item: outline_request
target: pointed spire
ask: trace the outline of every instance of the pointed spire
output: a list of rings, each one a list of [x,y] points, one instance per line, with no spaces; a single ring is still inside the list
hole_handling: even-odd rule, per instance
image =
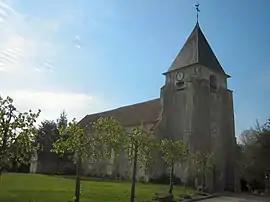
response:
[[[196,64],[200,64],[206,66],[206,67],[211,69],[214,71],[224,74],[226,74],[215,55],[200,28],[198,21],[197,22],[194,28],[186,42],[181,50],[178,54],[168,71],[169,72],[177,69]]]

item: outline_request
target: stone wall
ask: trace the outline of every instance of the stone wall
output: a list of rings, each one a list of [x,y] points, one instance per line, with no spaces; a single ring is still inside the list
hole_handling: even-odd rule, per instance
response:
[[[131,179],[132,171],[132,165],[129,161],[127,154],[124,151],[120,156],[116,157],[113,153],[110,160],[104,159],[97,162],[91,162],[90,160],[84,163],[83,166],[83,175],[102,177],[106,176],[107,177],[111,177],[115,179],[121,179],[126,180]],[[147,180],[149,177],[140,167],[138,164],[137,171],[137,177],[136,175],[137,180],[143,178]],[[148,130],[152,129],[153,123],[144,123],[143,127]],[[127,132],[133,131],[131,130],[136,127],[140,127],[142,125],[137,125],[139,126],[130,126],[126,127]]]

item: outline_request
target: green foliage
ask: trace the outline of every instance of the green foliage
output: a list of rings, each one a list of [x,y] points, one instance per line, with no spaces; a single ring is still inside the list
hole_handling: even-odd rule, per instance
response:
[[[254,183],[259,184],[262,188],[264,185],[264,179],[266,170],[270,169],[270,162],[269,158],[270,148],[270,118],[263,124],[259,124],[257,121],[255,127],[248,130],[243,131],[240,137],[241,142],[238,148],[239,161],[240,171],[241,177],[245,178],[250,184]]]
[[[35,139],[35,142],[40,145],[40,151],[45,152],[50,152],[50,151],[52,148],[53,143],[58,139],[59,132],[58,131],[57,124],[53,121],[45,120],[43,121],[42,121],[38,128],[37,133],[37,135]]]
[[[200,175],[204,175],[212,168],[213,164],[213,153],[209,152],[199,151],[197,151],[192,153],[192,158],[196,171],[196,173]]]
[[[93,126],[94,132],[97,139],[98,139],[102,146],[102,150],[105,154],[107,158],[111,158],[112,157],[112,153],[117,156],[121,154],[125,149],[125,148],[127,141],[127,137],[125,128],[115,119],[113,118],[105,118],[101,117],[91,124],[93,124]]]
[[[53,147],[52,152],[54,152],[61,155],[70,154],[70,153],[74,154],[74,159],[77,165],[76,176],[75,194],[74,201],[79,202],[80,200],[80,177],[81,165],[82,161],[86,160],[90,160],[95,161],[100,158],[101,158],[100,154],[101,154],[99,138],[98,136],[92,135],[87,134],[85,130],[81,128],[75,119],[74,119],[65,126],[65,124],[63,124],[59,131],[59,137],[57,141],[53,143]]]
[[[67,115],[65,111],[63,111],[60,115],[60,116],[57,120],[57,128],[59,129],[63,127],[66,127],[68,123]]]
[[[127,155],[130,161],[133,165],[132,174],[132,181],[130,199],[131,202],[134,202],[135,198],[136,177],[137,165],[137,161],[142,168],[144,168],[145,173],[149,169],[152,164],[152,157],[151,153],[155,145],[153,136],[146,130],[142,127],[135,127],[132,131],[128,133],[122,125],[118,121],[113,118],[106,118],[101,117],[97,121],[93,123],[94,128],[97,135],[101,141],[104,149],[107,155],[107,157],[111,158],[111,154],[113,151],[115,155],[121,155],[124,151]]]
[[[174,167],[182,164],[187,160],[189,153],[189,151],[187,145],[184,141],[178,140],[179,141],[164,139],[163,141],[162,139],[159,146],[162,153],[162,157],[164,161],[170,168],[170,176],[169,174],[170,184],[169,193],[172,194],[173,190],[173,186],[174,182],[173,181],[174,171]]]
[[[134,160],[135,144],[137,147],[138,159],[139,164],[142,169],[147,172],[150,169],[154,162],[153,156],[152,152],[158,147],[157,141],[153,135],[142,126],[141,127],[137,127],[132,130],[128,135],[128,139],[127,140],[128,144],[127,153],[130,161],[132,162]]]
[[[97,140],[98,139],[93,136],[88,135],[79,125],[75,119],[74,118],[71,122],[70,121],[66,127],[64,127],[60,128],[59,133],[59,138],[53,145],[52,153],[53,152],[54,152],[61,155],[72,153],[76,156],[76,162],[79,158],[83,160],[90,159],[94,159],[94,160],[98,158],[98,153],[96,148],[100,145],[99,144]]]
[[[121,124],[121,123],[112,117],[108,118],[101,117],[92,124],[95,130],[96,134],[98,134],[99,138],[102,143],[103,147],[108,158],[111,158],[112,152],[117,156],[125,152],[129,158],[130,162],[134,162],[135,152],[137,152],[138,160],[140,166],[146,171],[150,168],[153,163],[152,153],[153,149],[157,147],[156,141],[153,135],[149,132],[142,126],[133,128],[130,132],[127,132],[125,128]],[[135,144],[137,148],[137,151],[135,151]]]
[[[13,100],[8,96],[5,100],[0,96],[0,171],[9,167],[12,162],[18,164],[23,164],[29,162],[30,158],[33,153],[37,148],[33,143],[37,131],[34,125],[41,111],[39,109],[37,113],[33,113],[31,110],[23,113],[19,112],[13,104]]]
[[[170,166],[174,165],[178,165],[185,162],[187,160],[189,153],[189,151],[186,143],[182,141],[178,141],[163,139],[165,140],[161,140],[160,145],[160,149],[163,155],[163,159],[166,164]]]
[[[35,139],[35,144],[39,144],[40,148],[38,151],[38,160],[41,164],[46,163],[52,163],[51,169],[53,169],[55,173],[60,174],[69,174],[74,173],[73,153],[67,153],[59,155],[60,154],[52,153],[51,150],[53,149],[53,145],[59,138],[59,133],[60,128],[65,127],[67,126],[68,122],[65,112],[62,112],[57,120],[57,122],[55,121],[46,120],[42,121],[38,128],[37,133],[37,135]],[[43,173],[47,173],[49,171],[45,169],[40,168],[39,172]]]

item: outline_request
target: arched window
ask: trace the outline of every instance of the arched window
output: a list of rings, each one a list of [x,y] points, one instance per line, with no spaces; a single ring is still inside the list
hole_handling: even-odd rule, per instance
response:
[[[210,89],[215,90],[217,89],[217,80],[216,76],[212,75],[210,77]]]

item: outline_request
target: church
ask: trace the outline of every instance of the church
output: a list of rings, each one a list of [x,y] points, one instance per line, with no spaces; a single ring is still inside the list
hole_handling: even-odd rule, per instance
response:
[[[214,187],[218,190],[233,190],[235,191],[239,189],[236,158],[236,144],[234,120],[233,93],[227,86],[227,81],[230,77],[223,68],[212,50],[197,21],[195,26],[187,40],[171,65],[163,75],[165,78],[165,83],[160,89],[160,97],[155,99],[95,114],[86,115],[80,122],[81,126],[86,129],[86,132],[91,133],[91,123],[101,117],[112,117],[116,119],[129,131],[135,127],[143,124],[146,129],[153,132],[158,139],[185,140],[188,144],[190,151],[204,151],[214,153],[214,168],[206,178],[206,183],[207,187]],[[124,154],[117,158],[112,157],[110,161],[101,161],[97,163],[85,162],[82,167],[83,175],[96,176],[100,177],[109,176],[113,176],[122,179],[130,179],[132,169],[126,154]],[[137,173],[137,179],[156,179],[168,172],[168,169],[162,160],[160,154],[157,154],[151,173],[146,173],[139,169]],[[42,162],[37,157],[32,159],[30,173],[51,173],[55,170],[51,159],[50,163]],[[188,165],[184,168],[175,168],[175,175],[182,180],[190,177]]]
[[[95,114],[86,115],[80,122],[85,128],[91,128],[91,123],[100,117],[112,117],[116,119],[128,130],[140,125],[143,123],[146,128],[153,131],[158,138],[167,138],[175,140],[184,140],[188,142],[190,150],[195,151],[206,151],[215,153],[215,169],[212,174],[208,177],[208,186],[214,186],[221,190],[235,190],[238,179],[237,177],[235,153],[236,151],[236,144],[234,120],[233,93],[227,86],[227,81],[230,77],[225,71],[215,55],[202,31],[198,21],[187,40],[171,65],[163,75],[166,81],[160,90],[160,97],[155,99]],[[110,163],[106,162],[96,164],[86,163],[83,169],[84,174],[88,174],[96,172],[97,175],[103,173],[110,175],[115,174],[124,178],[129,178],[131,170],[131,166],[124,154],[120,159],[113,159]],[[157,177],[167,171],[166,166],[160,162],[160,158],[157,157],[151,177]],[[176,175],[183,177],[183,171],[176,169]],[[141,170],[138,174],[138,178],[145,175]]]

